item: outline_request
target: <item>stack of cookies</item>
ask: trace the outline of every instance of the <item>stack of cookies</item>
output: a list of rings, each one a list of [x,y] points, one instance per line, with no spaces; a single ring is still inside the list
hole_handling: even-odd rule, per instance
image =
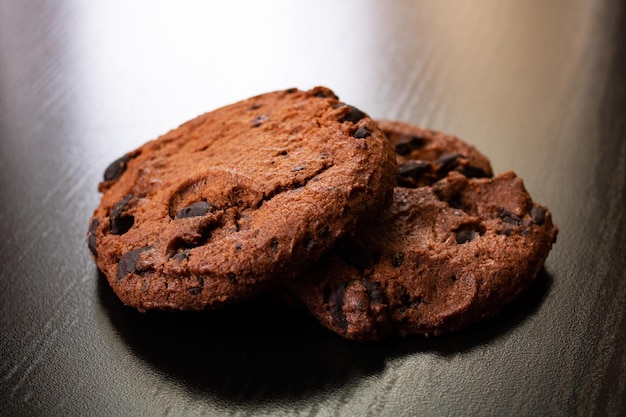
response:
[[[104,195],[90,222],[87,242],[95,261],[122,302],[139,310],[208,310],[278,288],[296,297],[327,328],[347,338],[361,341],[378,340],[394,335],[435,335],[460,329],[472,323],[489,318],[526,290],[541,268],[558,234],[548,209],[533,202],[520,179],[512,171],[494,176],[488,159],[475,148],[450,135],[397,122],[374,120],[361,110],[340,101],[330,89],[319,87],[306,91],[292,89],[264,94],[207,113],[111,162],[98,189]]]

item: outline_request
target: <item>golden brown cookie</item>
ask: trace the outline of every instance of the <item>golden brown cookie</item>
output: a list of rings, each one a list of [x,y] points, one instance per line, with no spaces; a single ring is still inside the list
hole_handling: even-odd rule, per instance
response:
[[[396,174],[396,163],[391,145],[374,121],[360,110],[339,101],[332,91],[320,87],[307,91],[292,89],[259,95],[205,114],[123,156],[108,167],[99,188],[103,194],[101,203],[92,216],[88,234],[88,244],[99,267],[115,292],[124,303],[140,310],[155,309],[194,310],[210,308],[253,295],[277,279],[290,279],[319,258],[341,237],[366,220],[378,215],[390,202]]]

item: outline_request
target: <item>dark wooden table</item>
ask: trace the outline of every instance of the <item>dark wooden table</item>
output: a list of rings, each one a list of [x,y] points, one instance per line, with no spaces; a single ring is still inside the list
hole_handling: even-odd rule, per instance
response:
[[[0,406],[3,415],[148,415],[398,416],[403,415],[625,415],[626,404],[626,4],[621,0],[525,1],[420,1],[204,2],[3,0],[0,4]],[[89,215],[98,203],[97,184],[109,161],[205,111],[260,93],[290,87],[310,88],[316,85],[330,86],[342,99],[379,118],[397,119],[454,133],[489,155],[496,171],[515,170],[536,201],[549,206],[561,230],[537,284],[496,319],[460,333],[436,338],[396,339],[377,344],[350,343],[322,329],[307,315],[263,297],[207,314],[139,314],[122,306],[92,263],[85,241]]]

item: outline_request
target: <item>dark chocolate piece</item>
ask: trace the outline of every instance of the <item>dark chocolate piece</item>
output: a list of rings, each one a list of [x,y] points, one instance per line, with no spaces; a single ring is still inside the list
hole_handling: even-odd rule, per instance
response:
[[[203,216],[210,212],[211,206],[208,202],[204,201],[199,201],[194,203],[189,206],[182,209],[176,214],[176,218],[180,219],[184,218],[195,217]]]
[[[111,181],[119,179],[126,169],[127,165],[130,160],[135,157],[131,154],[127,154],[112,162],[106,169],[103,176],[105,181]]]
[[[395,145],[395,153],[402,156],[405,156],[411,153],[412,149],[410,143],[408,142],[400,142]]]
[[[132,194],[128,194],[121,200],[115,204],[111,211],[110,224],[111,233],[116,235],[120,235],[124,234],[133,226],[134,222],[134,217],[125,213],[128,207],[130,202],[134,196]]]
[[[367,117],[366,113],[353,106],[348,105],[349,109],[349,112],[344,115],[339,121],[343,123],[347,121],[351,122],[355,124],[365,117]]]
[[[135,271],[137,263],[141,254],[151,248],[150,246],[146,246],[134,250],[125,254],[120,259],[118,264],[117,273],[117,280],[121,280],[127,276],[131,273]]]
[[[359,126],[353,134],[353,138],[354,137],[358,139],[363,139],[369,137],[371,134],[370,130],[363,126]]]
[[[88,247],[93,255],[93,256],[97,258],[97,239],[96,232],[99,226],[99,218],[93,218],[90,224],[88,232]]]

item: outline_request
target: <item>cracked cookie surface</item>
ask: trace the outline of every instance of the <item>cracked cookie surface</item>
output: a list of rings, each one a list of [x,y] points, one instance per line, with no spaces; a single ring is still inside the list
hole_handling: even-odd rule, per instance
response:
[[[358,224],[379,214],[390,202],[395,181],[396,163],[391,145],[373,120],[360,110],[342,102],[329,89],[318,87],[308,91],[293,89],[264,94],[209,112],[117,159],[106,169],[99,190],[104,194],[91,219],[88,234],[88,245],[99,267],[120,299],[126,304],[141,310],[155,309],[196,310],[211,308],[253,295],[277,279],[290,279],[319,258],[343,235],[354,230]]]
[[[495,315],[508,303],[525,291],[541,269],[558,233],[548,209],[533,202],[521,179],[510,171],[491,178],[490,162],[475,149],[456,138],[431,131],[398,123],[378,123],[395,145],[398,155],[399,173],[409,160],[419,161],[425,168],[408,181],[400,175],[392,204],[378,220],[349,239],[344,239],[326,256],[298,280],[289,282],[289,288],[324,326],[346,338],[363,341],[378,340],[394,335],[406,336],[415,334],[432,335],[458,330],[468,325]],[[455,164],[439,164],[443,155],[457,155]]]

